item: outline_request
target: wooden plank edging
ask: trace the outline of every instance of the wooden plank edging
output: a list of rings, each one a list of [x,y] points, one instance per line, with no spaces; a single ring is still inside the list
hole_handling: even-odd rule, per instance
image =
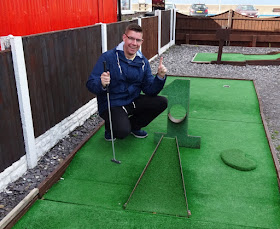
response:
[[[12,228],[15,223],[19,220],[30,207],[38,198],[39,189],[37,187],[30,191],[30,192],[17,206],[13,208],[11,212],[10,212],[1,220],[0,225],[0,229],[4,228],[9,229],[7,228]]]

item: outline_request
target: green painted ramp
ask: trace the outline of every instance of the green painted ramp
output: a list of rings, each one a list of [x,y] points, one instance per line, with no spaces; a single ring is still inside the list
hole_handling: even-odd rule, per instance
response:
[[[162,137],[159,142],[157,147],[145,168],[129,199],[125,205],[126,210],[132,210],[148,212],[155,214],[164,214],[178,216],[188,217],[188,212],[185,189],[183,179],[181,167],[180,156],[178,149],[178,141],[174,138]]]

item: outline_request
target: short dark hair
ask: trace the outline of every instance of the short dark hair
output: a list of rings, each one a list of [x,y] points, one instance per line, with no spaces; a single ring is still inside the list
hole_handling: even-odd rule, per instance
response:
[[[131,23],[133,24],[129,24],[126,28],[125,33],[129,33],[127,32],[132,31],[143,33],[143,31],[141,27],[142,26],[137,25],[139,24]]]

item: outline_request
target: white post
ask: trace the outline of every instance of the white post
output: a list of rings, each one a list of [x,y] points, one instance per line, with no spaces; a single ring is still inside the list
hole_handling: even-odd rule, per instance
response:
[[[37,164],[37,156],[35,144],[35,140],[33,124],[31,108],[30,101],[28,85],[25,61],[23,49],[22,38],[18,36],[16,37],[10,36],[12,54],[16,84],[17,88],[19,105],[22,124],[23,133],[25,145],[26,154],[28,167],[33,169]]]
[[[142,25],[141,21],[142,22],[140,17],[139,19],[138,17],[138,25],[141,26]],[[142,51],[142,47],[141,45],[139,50]]]
[[[105,24],[101,23],[101,33],[102,49],[102,53],[106,52],[107,50],[107,24]]]
[[[141,22],[141,18],[138,18],[138,24],[140,27],[142,23]]]
[[[158,16],[158,54],[161,55],[161,50],[160,52],[161,46],[161,10],[156,10],[155,12],[155,16]]]
[[[177,12],[174,8],[173,21],[173,32],[172,30],[173,34],[173,40],[172,44],[174,45],[176,40],[175,37],[176,39],[176,16]]]
[[[172,31],[173,25],[173,17],[174,9],[171,9],[170,16],[170,40],[169,45],[170,43],[169,47],[170,46],[172,45],[172,41],[173,29]]]

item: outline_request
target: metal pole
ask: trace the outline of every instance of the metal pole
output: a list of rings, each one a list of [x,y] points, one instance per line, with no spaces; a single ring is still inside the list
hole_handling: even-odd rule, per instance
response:
[[[110,126],[111,140],[112,144],[113,158],[111,161],[116,163],[119,164],[122,162],[117,160],[116,161],[115,155],[114,140],[113,131],[112,122],[110,102],[109,91],[109,87],[110,86],[106,85],[107,94],[108,108],[109,120]],[[107,72],[106,61],[103,62],[104,68],[104,72]]]

